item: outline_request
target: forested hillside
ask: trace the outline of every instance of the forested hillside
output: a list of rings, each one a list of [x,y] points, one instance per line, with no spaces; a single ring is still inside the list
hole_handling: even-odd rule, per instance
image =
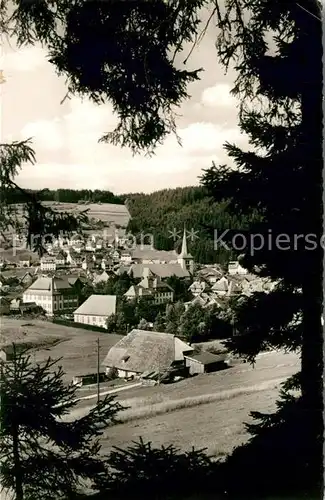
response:
[[[217,230],[220,236],[224,230],[244,230],[252,220],[257,218],[257,214],[252,214],[249,218],[240,214],[231,214],[228,208],[228,202],[216,203],[208,194],[204,187],[198,186],[172,189],[168,189],[157,191],[151,194],[135,193],[126,196],[126,201],[131,217],[128,228],[129,232],[136,235],[151,233],[154,238],[155,248],[162,250],[179,249],[181,244],[181,237],[184,225],[188,231],[192,230],[197,232],[193,238],[188,237],[188,248],[197,262],[202,263],[224,263],[234,256],[224,248],[214,249],[214,230]],[[175,229],[179,232],[180,238],[174,239],[170,232]]]

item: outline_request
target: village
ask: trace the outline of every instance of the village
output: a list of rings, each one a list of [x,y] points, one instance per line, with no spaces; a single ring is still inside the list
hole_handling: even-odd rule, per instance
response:
[[[206,373],[228,368],[230,356],[222,341],[225,337],[240,333],[229,329],[222,333],[219,323],[215,321],[205,335],[200,335],[203,323],[209,314],[209,320],[229,316],[231,300],[251,295],[255,291],[271,291],[275,283],[249,273],[236,261],[231,261],[226,269],[218,265],[198,265],[188,251],[187,232],[184,226],[180,252],[155,250],[152,245],[139,244],[130,249],[129,238],[125,228],[112,224],[101,233],[96,231],[54,239],[46,244],[46,253],[40,258],[32,252],[21,248],[12,255],[7,251],[1,262],[0,286],[1,292],[1,315],[15,320],[31,318],[53,323],[59,326],[84,328],[90,331],[111,334],[122,334],[122,338],[105,353],[101,352],[101,358],[96,369],[83,374],[78,367],[70,380],[79,386],[103,383],[116,378],[128,381],[140,379],[142,384],[149,385],[174,382],[194,375]],[[139,315],[138,322],[126,319],[121,327],[116,319],[123,315],[128,304],[134,307],[133,311]],[[168,316],[168,311],[186,319],[180,326],[167,320],[158,326],[158,318]],[[11,342],[6,337],[1,344],[2,359],[10,360]],[[107,287],[112,280],[123,285],[115,294],[107,292]],[[203,321],[192,322],[189,318],[191,311],[199,311]],[[142,317],[136,308],[139,304],[151,311],[147,317]],[[171,283],[182,289],[182,293],[174,289]],[[186,326],[186,320],[191,322],[190,328]],[[118,307],[124,303],[124,310]]]

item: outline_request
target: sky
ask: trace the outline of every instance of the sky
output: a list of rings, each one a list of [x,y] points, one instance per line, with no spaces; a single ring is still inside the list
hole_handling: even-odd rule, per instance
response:
[[[94,189],[110,190],[117,194],[136,192],[150,192],[160,189],[198,184],[202,169],[209,168],[213,161],[218,164],[227,163],[227,158],[222,145],[227,141],[242,145],[247,144],[247,138],[241,134],[237,126],[237,102],[229,93],[234,81],[234,73],[224,74],[224,68],[218,63],[215,46],[216,29],[212,24],[202,41],[192,52],[188,66],[192,69],[203,67],[201,80],[187,87],[191,98],[183,103],[178,111],[177,132],[183,141],[180,147],[173,135],[167,137],[163,145],[158,147],[154,156],[148,159],[144,154],[133,156],[131,150],[97,142],[101,136],[114,129],[117,121],[109,103],[98,106],[88,101],[74,97],[60,104],[66,93],[65,80],[56,75],[54,66],[47,61],[47,52],[38,46],[19,48],[12,41],[3,46],[0,66],[6,81],[0,88],[1,96],[0,108],[1,116],[0,134],[2,143],[32,138],[37,161],[36,165],[24,165],[16,180],[23,187],[35,189],[49,188]],[[184,53],[186,57],[191,47],[187,45]]]

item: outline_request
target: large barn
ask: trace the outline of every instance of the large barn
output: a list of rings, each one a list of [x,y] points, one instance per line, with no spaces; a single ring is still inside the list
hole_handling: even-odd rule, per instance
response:
[[[109,351],[103,362],[106,372],[108,372],[113,368],[117,369],[119,377],[125,378],[132,377],[136,378],[147,372],[161,372],[171,367],[175,362],[184,360],[184,354],[189,354],[194,351],[190,346],[172,334],[134,329],[114,346]]]

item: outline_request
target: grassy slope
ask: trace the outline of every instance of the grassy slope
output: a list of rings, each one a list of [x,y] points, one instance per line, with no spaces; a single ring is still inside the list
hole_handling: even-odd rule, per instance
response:
[[[123,423],[106,431],[101,441],[104,454],[113,446],[124,447],[141,436],[146,441],[152,441],[154,445],[167,445],[172,443],[183,449],[207,447],[210,454],[219,456],[229,452],[232,448],[247,439],[243,423],[248,420],[250,411],[255,410],[270,412],[274,410],[280,382],[298,370],[299,360],[295,354],[268,353],[260,356],[254,369],[249,364],[240,364],[229,369],[188,379],[175,384],[152,387],[131,389],[118,394],[117,398],[127,409],[121,415]],[[75,417],[80,416],[88,411],[92,403],[88,400],[80,402],[75,412]]]
[[[99,337],[100,341],[100,361],[104,360],[108,350],[122,337],[118,335],[109,334],[76,328],[57,325],[47,321],[31,320],[18,320],[2,317],[1,324],[0,345],[6,344],[14,342],[19,343],[33,343],[35,347],[32,352],[33,359],[38,362],[42,362],[50,356],[54,359],[64,357],[60,362],[66,374],[65,379],[69,382],[75,374],[83,374],[95,372],[97,368],[97,349],[96,342]]]

